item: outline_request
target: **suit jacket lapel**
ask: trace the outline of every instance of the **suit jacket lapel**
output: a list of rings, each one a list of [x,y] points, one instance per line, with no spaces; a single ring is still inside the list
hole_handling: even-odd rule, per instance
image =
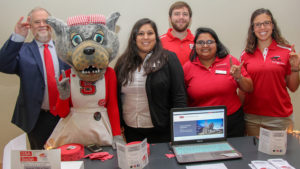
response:
[[[44,73],[43,64],[39,50],[39,48],[36,42],[33,40],[30,44],[29,42],[29,47],[31,50],[33,54],[34,58],[35,59],[37,64],[42,77],[43,77],[44,80]]]

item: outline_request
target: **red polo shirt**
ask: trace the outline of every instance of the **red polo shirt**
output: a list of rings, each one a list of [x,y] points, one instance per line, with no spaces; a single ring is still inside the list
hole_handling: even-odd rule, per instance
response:
[[[184,39],[180,40],[179,38],[173,36],[171,32],[174,29],[170,28],[166,34],[160,36],[163,47],[163,48],[173,52],[176,53],[177,56],[182,66],[183,66],[185,62],[189,60],[189,56],[194,44],[193,39],[194,41],[194,36],[191,32],[190,29],[187,29],[187,35]]]
[[[269,47],[265,49],[263,53],[257,48],[253,54],[243,52],[240,60],[244,61],[244,66],[252,79],[253,83],[254,91],[251,93],[246,93],[246,96],[244,104],[244,112],[246,113],[266,116],[281,117],[288,117],[293,111],[290,97],[288,93],[285,79],[287,75],[291,75],[291,67],[289,61],[289,54],[291,50],[290,48],[278,45],[274,39]]]
[[[230,115],[237,111],[241,106],[241,103],[237,93],[238,84],[230,74],[230,63],[229,58],[232,57],[232,62],[236,65],[240,65],[240,63],[237,59],[230,55],[225,56],[227,57],[221,59],[217,57],[212,65],[207,69],[197,58],[194,62],[189,61],[183,66],[184,72],[184,78],[187,92],[188,96],[188,105],[192,107],[210,106],[225,105],[227,108],[227,115]],[[245,77],[249,77],[247,73],[243,67],[242,69],[242,75]]]

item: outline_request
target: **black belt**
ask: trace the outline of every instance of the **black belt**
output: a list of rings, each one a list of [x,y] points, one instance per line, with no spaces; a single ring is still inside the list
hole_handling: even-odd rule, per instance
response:
[[[50,113],[50,110],[41,109],[41,112]]]

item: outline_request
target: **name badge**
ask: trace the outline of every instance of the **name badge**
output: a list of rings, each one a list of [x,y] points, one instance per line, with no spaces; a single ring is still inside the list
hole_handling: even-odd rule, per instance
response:
[[[215,73],[218,74],[227,74],[227,71],[223,70],[216,70]]]

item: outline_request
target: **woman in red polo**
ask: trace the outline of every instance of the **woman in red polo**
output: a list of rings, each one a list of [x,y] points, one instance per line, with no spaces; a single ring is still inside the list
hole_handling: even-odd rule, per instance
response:
[[[245,68],[253,81],[254,91],[251,93],[242,93],[244,98],[244,107],[246,126],[246,131],[248,135],[253,135],[258,136],[260,127],[276,130],[284,130],[292,125],[291,115],[293,111],[293,107],[291,101],[287,88],[294,93],[299,85],[299,56],[295,54],[294,50],[281,35],[276,23],[270,11],[262,8],[254,11],[251,17],[246,47],[242,54],[241,59],[244,63]]]
[[[195,36],[194,43],[195,43],[190,56],[190,60],[184,66],[184,77],[188,98],[188,105],[192,107],[224,105],[227,107],[228,123],[227,137],[244,136],[244,114],[241,107],[241,102],[238,96],[237,91],[238,88],[246,92],[250,92],[253,90],[252,81],[245,70],[237,59],[230,55],[226,48],[220,41],[216,33],[211,28],[198,28]]]

